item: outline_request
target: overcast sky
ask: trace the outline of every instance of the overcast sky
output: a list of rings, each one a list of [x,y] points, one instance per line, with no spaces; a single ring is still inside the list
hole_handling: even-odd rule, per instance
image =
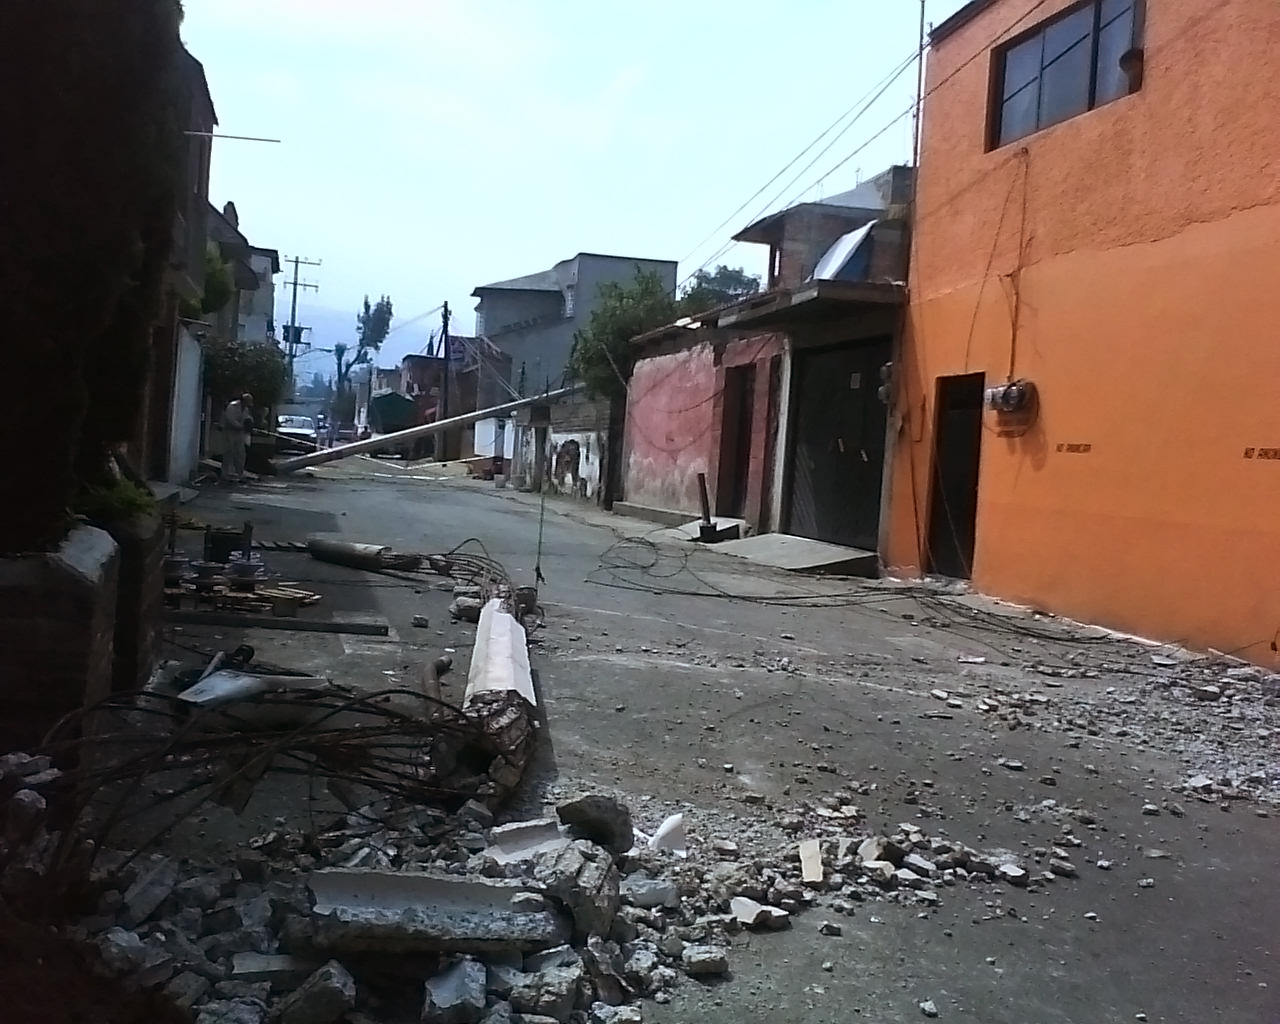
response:
[[[799,0],[791,4],[708,0],[185,0],[184,41],[204,66],[223,133],[281,139],[280,144],[215,139],[210,197],[217,207],[232,199],[250,243],[324,262],[302,274],[320,290],[299,294],[299,322],[313,326],[313,346],[352,340],[355,313],[363,296],[391,295],[398,325],[378,362],[388,366],[423,346],[437,315],[406,323],[448,299],[457,333],[472,333],[474,286],[547,268],[581,251],[679,260],[682,279],[705,262],[765,269],[759,246],[724,247],[733,233],[767,211],[845,190],[911,153],[910,109],[916,92],[913,66],[855,121],[861,102],[912,56],[918,42],[918,0]],[[927,19],[935,25],[963,5],[964,0],[927,0]],[[845,119],[759,196],[749,198],[843,115]],[[330,370],[332,357],[317,353],[300,365],[300,374]],[[278,322],[288,322],[285,274],[278,278]]]

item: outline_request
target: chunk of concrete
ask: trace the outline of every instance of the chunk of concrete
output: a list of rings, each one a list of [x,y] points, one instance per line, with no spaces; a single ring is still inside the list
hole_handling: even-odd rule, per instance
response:
[[[727,951],[721,947],[709,945],[690,945],[685,948],[682,954],[682,965],[686,973],[694,977],[720,976],[728,972]]]
[[[158,857],[142,869],[134,883],[124,894],[125,909],[121,919],[131,927],[135,927],[147,920],[173,891],[178,881],[178,866],[167,857]]]
[[[603,1002],[592,1003],[589,1020],[591,1024],[643,1024],[643,1018],[641,1009],[637,1004],[616,1006],[607,1004]]]
[[[789,924],[790,916],[788,912],[780,908],[762,904],[746,897],[734,897],[730,902],[730,911],[740,923],[749,928],[763,928],[769,930],[781,930]]]
[[[262,1024],[266,1016],[266,1007],[256,1000],[241,999],[211,1001],[200,1007],[195,1024]]]
[[[354,980],[348,971],[337,961],[330,961],[306,979],[303,985],[282,999],[275,1009],[282,1024],[331,1024],[355,1006],[356,989]]]
[[[664,820],[652,837],[648,841],[649,848],[657,850],[667,850],[682,858],[687,857],[687,837],[682,813],[674,813]]]
[[[634,846],[635,840],[630,811],[626,806],[612,797],[601,795],[589,795],[560,805],[557,810],[560,821],[570,828],[570,835],[597,843],[617,855],[624,854]]]
[[[631,905],[644,909],[654,909],[659,907],[678,908],[681,903],[678,888],[674,882],[661,879],[650,879],[635,874],[622,880],[620,890],[623,901]]]
[[[509,1000],[515,1009],[523,1014],[540,1014],[565,1022],[574,1009],[579,997],[584,975],[583,966],[579,963],[572,966],[551,967],[534,974],[526,974],[522,983],[513,988]]]
[[[501,865],[532,860],[544,854],[570,845],[570,840],[561,833],[560,827],[554,819],[546,818],[512,823],[494,827],[491,831],[492,845],[484,852]]]
[[[304,979],[315,971],[317,963],[299,957],[283,954],[264,954],[256,952],[241,952],[232,955],[231,980],[249,982],[268,981],[277,984],[286,984]]]
[[[494,598],[485,603],[478,613],[478,623],[463,706],[470,705],[481,693],[516,691],[532,706],[537,706],[537,699],[533,684],[525,630],[515,617],[503,609],[501,600]]]
[[[485,952],[510,950],[531,951],[559,945],[570,939],[569,921],[543,902],[513,904],[513,897],[531,892],[526,884],[514,880],[469,878],[418,873],[369,870],[328,869],[311,873],[308,882],[315,899],[313,911],[314,941],[321,948],[388,951]]]
[[[484,1014],[486,1003],[486,973],[484,965],[470,958],[463,958],[442,973],[427,981],[421,1018],[422,1024],[476,1024]]]
[[[165,994],[180,1008],[189,1009],[205,995],[211,986],[211,982],[206,978],[194,972],[186,971],[173,978],[165,987]]]
[[[809,885],[820,884],[824,878],[823,862],[820,841],[815,839],[802,841],[799,846],[799,852],[802,874],[802,880]]]
[[[875,882],[882,885],[890,884],[894,880],[896,869],[893,863],[887,860],[872,860],[862,863],[862,871]]]
[[[535,864],[534,879],[546,888],[547,892],[562,902],[573,916],[575,929],[580,935],[608,934],[620,902],[620,880],[611,856],[603,849],[585,841],[575,841],[572,845],[544,854]]]

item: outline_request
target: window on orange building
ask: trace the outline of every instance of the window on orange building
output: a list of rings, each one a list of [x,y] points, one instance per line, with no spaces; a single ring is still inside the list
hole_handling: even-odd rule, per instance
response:
[[[997,51],[995,62],[996,81],[992,147],[1006,144],[1129,94],[1139,85],[1128,58],[1138,46],[1141,27],[1141,0],[1091,0],[1068,10]]]

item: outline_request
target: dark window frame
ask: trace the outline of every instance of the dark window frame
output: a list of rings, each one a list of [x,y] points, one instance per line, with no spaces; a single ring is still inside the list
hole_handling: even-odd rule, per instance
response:
[[[1079,0],[1032,27],[1002,43],[991,51],[991,69],[989,85],[986,149],[991,151],[1021,142],[1032,135],[1092,111],[1140,90],[1141,83],[1133,84],[1124,94],[1099,102],[1097,98],[1100,25],[1104,0]],[[1087,106],[1083,111],[1051,122],[1037,125],[1034,129],[1007,141],[1001,141],[1005,100],[1004,92],[1008,54],[1036,36],[1043,37],[1046,31],[1086,9],[1092,9],[1092,26],[1090,32],[1090,61]],[[1146,24],[1146,0],[1132,0],[1132,28],[1129,52],[1143,50]],[[1038,74],[1037,93],[1043,88],[1043,64]]]

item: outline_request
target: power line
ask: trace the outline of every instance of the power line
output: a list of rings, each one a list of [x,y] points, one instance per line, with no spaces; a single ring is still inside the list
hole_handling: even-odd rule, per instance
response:
[[[864,96],[843,113],[816,137],[771,178],[729,215],[691,250],[680,262],[685,262],[690,258],[708,241],[714,237],[752,202],[809,152],[815,146],[866,101],[868,97]],[[908,67],[917,59],[914,53],[905,63]],[[896,78],[902,69],[891,73],[891,78]],[[866,95],[868,96],[881,86],[877,85]]]

